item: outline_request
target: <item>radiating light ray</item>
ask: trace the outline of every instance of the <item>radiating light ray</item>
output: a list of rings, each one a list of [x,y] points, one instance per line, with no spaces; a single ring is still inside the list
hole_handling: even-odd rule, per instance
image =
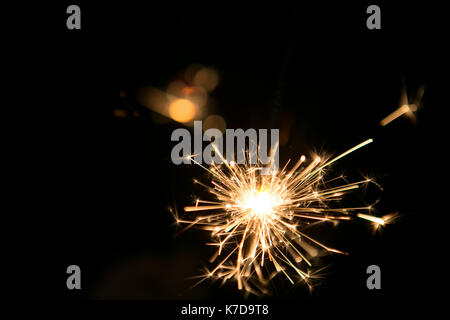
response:
[[[210,185],[199,183],[207,188],[213,199],[209,200],[197,199],[195,206],[185,206],[184,220],[176,217],[177,222],[199,227],[210,232],[212,241],[209,245],[214,245],[218,249],[209,262],[216,263],[211,270],[204,274],[205,278],[221,279],[223,284],[232,279],[236,281],[238,289],[255,294],[265,294],[269,292],[270,280],[278,274],[283,275],[291,284],[303,280],[310,288],[313,277],[308,269],[313,265],[311,261],[320,251],[342,254],[346,253],[327,245],[307,234],[306,226],[313,223],[345,221],[357,217],[379,224],[384,224],[387,220],[361,213],[362,210],[370,210],[371,207],[330,208],[330,204],[341,198],[347,193],[358,189],[363,184],[371,183],[371,179],[366,178],[360,181],[340,184],[344,177],[341,176],[325,181],[326,169],[338,160],[371,143],[373,139],[368,139],[330,160],[325,160],[319,157],[309,161],[303,154],[290,170],[286,166],[268,175],[261,175],[262,164],[251,165],[247,163],[240,165],[225,160],[217,148],[216,152],[223,161],[223,165],[213,164],[208,168],[198,164],[211,175]]]

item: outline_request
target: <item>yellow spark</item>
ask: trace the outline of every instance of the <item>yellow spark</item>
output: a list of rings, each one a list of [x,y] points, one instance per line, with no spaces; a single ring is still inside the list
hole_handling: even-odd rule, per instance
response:
[[[383,227],[387,224],[394,222],[398,217],[398,213],[389,214],[382,217],[377,217],[365,214],[359,213],[358,212],[357,217],[373,222],[373,231],[375,232],[378,230],[380,226]]]
[[[381,126],[385,126],[403,115],[407,115],[414,124],[416,121],[416,117],[414,113],[417,111],[421,103],[423,96],[425,87],[423,86],[420,87],[416,94],[415,100],[413,103],[409,103],[405,85],[403,85],[401,96],[401,100],[400,104],[401,106],[393,112],[381,120],[380,123]]]
[[[238,288],[254,294],[258,293],[263,294],[269,292],[268,287],[271,279],[278,274],[282,274],[292,283],[303,280],[309,287],[311,278],[308,268],[313,265],[310,260],[317,256],[320,250],[336,253],[345,254],[345,252],[332,248],[309,236],[304,227],[311,223],[336,222],[350,219],[355,216],[384,225],[385,219],[354,212],[371,209],[368,207],[344,208],[330,208],[331,202],[335,202],[345,194],[359,188],[360,184],[366,184],[371,181],[366,178],[362,181],[347,183],[342,176],[325,181],[325,169],[336,161],[373,141],[369,139],[328,161],[316,156],[308,165],[306,157],[302,155],[291,169],[284,168],[268,175],[261,175],[262,164],[251,165],[247,163],[241,165],[233,162],[228,163],[216,148],[215,150],[224,161],[224,165],[212,164],[210,168],[202,167],[211,174],[211,185],[202,184],[213,197],[214,201],[197,200],[195,206],[188,206],[184,208],[189,217],[184,220],[177,219],[178,222],[187,223],[190,227],[195,225],[211,233],[212,243],[218,249],[209,262],[220,261],[203,277],[220,279],[223,283],[232,279],[236,280]]]
[[[409,112],[413,112],[410,107],[410,106],[406,104],[404,105],[403,105],[399,108],[380,121],[381,126],[384,126],[398,118],[403,115]]]
[[[377,217],[369,215],[358,213],[357,216],[363,219],[365,219],[369,221],[371,221],[379,225],[383,225],[385,224],[385,220],[382,218]]]

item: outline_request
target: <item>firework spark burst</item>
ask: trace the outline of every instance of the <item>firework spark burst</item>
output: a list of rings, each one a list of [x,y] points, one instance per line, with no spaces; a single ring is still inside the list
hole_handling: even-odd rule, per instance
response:
[[[351,183],[343,181],[342,176],[327,179],[326,169],[336,161],[373,141],[369,139],[329,160],[318,157],[308,160],[303,154],[294,165],[288,169],[289,162],[280,170],[273,171],[270,175],[261,175],[262,165],[239,165],[231,161],[226,161],[217,149],[215,150],[224,162],[220,165],[214,163],[208,168],[200,164],[211,176],[210,185],[194,180],[208,190],[211,195],[211,200],[197,200],[194,206],[188,206],[184,208],[186,218],[175,217],[178,223],[188,224],[186,228],[197,226],[211,233],[212,242],[207,244],[218,247],[210,261],[215,267],[206,269],[200,281],[207,279],[219,279],[224,283],[230,280],[235,280],[239,289],[257,295],[270,293],[269,286],[270,282],[276,275],[281,274],[293,284],[303,280],[311,289],[313,276],[311,260],[320,252],[347,253],[330,247],[308,235],[304,227],[314,222],[350,220],[354,218],[360,218],[370,221],[377,227],[386,223],[384,219],[367,214],[371,207],[335,208],[332,204],[342,199],[345,194],[357,189],[363,184],[370,183],[371,178]]]

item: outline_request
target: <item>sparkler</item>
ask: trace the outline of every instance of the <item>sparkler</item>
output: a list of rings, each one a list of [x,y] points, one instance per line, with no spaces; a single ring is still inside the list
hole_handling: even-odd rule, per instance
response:
[[[371,143],[373,139],[368,139],[336,157],[329,160],[317,157],[308,161],[304,155],[288,170],[289,161],[283,168],[268,175],[261,175],[262,165],[237,164],[232,161],[227,162],[216,147],[215,151],[223,161],[222,165],[212,164],[209,168],[197,163],[211,175],[211,185],[207,185],[197,180],[193,180],[207,189],[212,196],[212,200],[197,200],[195,206],[184,207],[186,218],[182,219],[176,216],[177,222],[187,224],[186,229],[195,226],[211,232],[212,245],[218,248],[210,260],[215,265],[211,270],[205,267],[205,274],[201,276],[200,282],[208,278],[219,279],[224,283],[232,279],[236,280],[238,289],[255,294],[269,294],[269,281],[278,274],[283,274],[292,284],[303,280],[311,289],[314,276],[309,269],[312,265],[311,260],[321,252],[346,253],[330,247],[308,235],[304,227],[314,222],[350,220],[356,217],[370,221],[377,226],[386,224],[384,219],[366,214],[370,207],[332,208],[331,203],[342,199],[345,194],[357,189],[363,184],[370,183],[370,179],[349,183],[342,183],[343,176],[326,179],[326,170],[330,165],[349,154]],[[194,161],[192,156],[188,158]]]

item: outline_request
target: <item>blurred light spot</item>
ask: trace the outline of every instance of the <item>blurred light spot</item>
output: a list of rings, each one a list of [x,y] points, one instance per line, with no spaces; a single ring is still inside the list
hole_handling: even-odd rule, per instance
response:
[[[203,131],[205,131],[211,128],[215,128],[219,130],[223,133],[225,132],[226,127],[226,123],[224,119],[219,115],[209,115],[203,122]]]
[[[127,110],[118,108],[113,111],[114,116],[118,118],[125,118],[129,115],[128,114]]]
[[[155,88],[149,87],[143,87],[139,92],[137,99],[138,103],[146,107],[151,110],[160,114],[167,117],[170,117],[168,110],[169,98],[166,93],[162,91]]]
[[[185,81],[192,84],[194,81],[195,76],[203,67],[201,64],[193,63],[186,68],[184,75]]]
[[[415,104],[410,104],[409,107],[410,111],[414,112],[417,111],[418,108],[417,107]]]
[[[120,91],[120,93],[119,93],[121,98],[125,98],[126,96],[126,92],[124,91]]]
[[[203,68],[197,72],[194,77],[193,82],[194,85],[199,86],[204,88],[208,91],[211,91],[215,89],[219,81],[219,76],[216,70],[215,70],[211,68]]]
[[[206,90],[204,88],[191,85],[187,85],[186,83],[182,81],[177,80],[171,82],[168,86],[166,91],[168,95],[174,97],[187,99],[194,103],[198,108],[202,108],[206,104],[208,97]],[[200,110],[197,110],[197,116],[201,115],[200,114]]]
[[[171,82],[170,83],[167,88],[166,93],[167,91],[167,94],[180,97],[182,94],[183,96],[183,90],[186,86],[186,85],[183,81],[177,80]]]
[[[195,93],[197,88],[194,86],[186,86],[182,89],[181,93],[184,95],[191,95]]]
[[[186,99],[176,99],[170,104],[169,109],[169,114],[172,119],[178,122],[185,123],[193,120],[195,115],[195,105],[190,101]]]
[[[194,103],[200,108],[204,107],[206,104],[208,100],[208,95],[204,88],[198,87],[193,87],[196,89],[189,95],[184,96],[185,98],[189,97],[189,101],[190,100]]]

